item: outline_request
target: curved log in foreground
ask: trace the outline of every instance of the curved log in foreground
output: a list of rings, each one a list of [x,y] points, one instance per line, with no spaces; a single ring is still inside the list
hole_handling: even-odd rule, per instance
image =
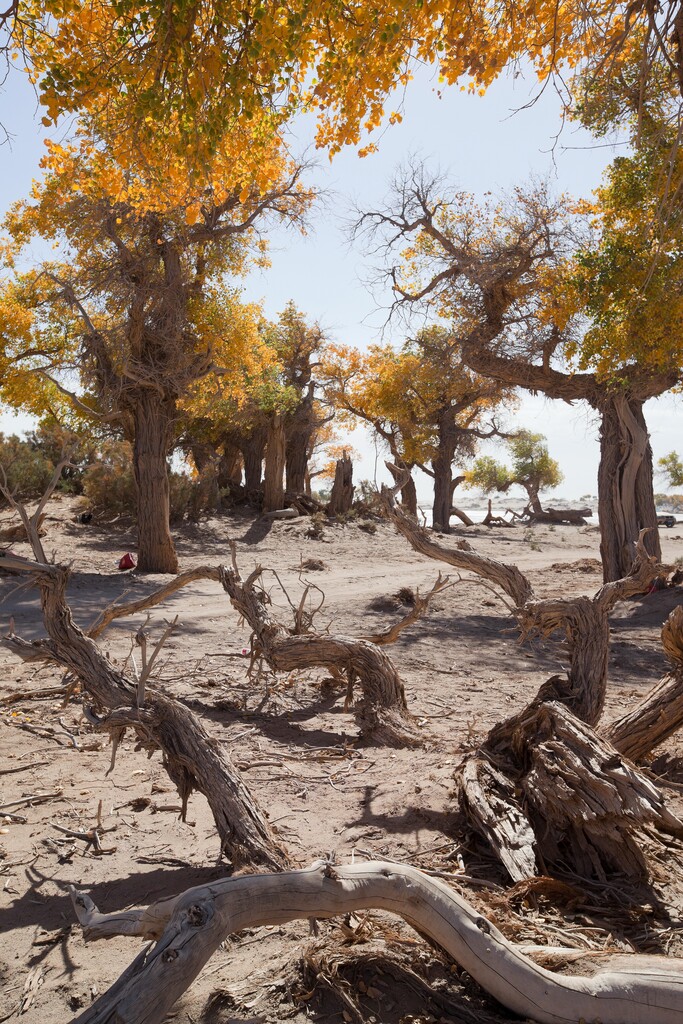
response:
[[[521,1017],[546,1024],[679,1024],[683,1016],[683,974],[681,962],[662,957],[662,969],[652,968],[652,958],[633,957],[631,970],[602,972],[589,977],[557,975],[539,966],[505,938],[501,932],[444,883],[409,866],[378,862],[339,867],[321,861],[306,870],[226,879],[188,890],[177,898],[156,903],[147,908],[103,916],[85,894],[71,894],[87,940],[125,934],[157,939],[155,947],[140,954],[109,991],[75,1020],[79,1024],[156,1024],[161,1021],[228,935],[246,928],[280,924],[303,918],[327,918],[367,909],[381,909],[398,915],[445,950],[494,998]]]

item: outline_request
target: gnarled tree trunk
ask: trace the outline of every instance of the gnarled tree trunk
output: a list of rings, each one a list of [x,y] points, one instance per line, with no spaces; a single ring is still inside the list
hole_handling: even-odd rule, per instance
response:
[[[86,636],[74,622],[64,594],[70,572],[62,567],[35,563],[15,556],[5,557],[3,566],[11,571],[30,573],[40,587],[43,614],[49,640],[28,643],[11,634],[1,642],[12,652],[28,660],[41,656],[66,667],[81,681],[86,698],[106,716],[99,719],[90,714],[97,727],[110,732],[116,745],[126,729],[131,728],[144,748],[162,750],[165,769],[178,788],[184,815],[188,798],[193,790],[203,793],[211,808],[221,842],[222,851],[236,867],[258,864],[278,871],[287,864],[287,856],[275,840],[264,816],[257,806],[221,744],[209,735],[200,720],[187,708],[151,687],[141,689],[106,658],[92,638]],[[202,570],[202,578],[219,573]],[[172,590],[167,586],[160,593]]]
[[[268,513],[284,509],[284,494],[285,444],[286,440],[283,415],[274,412],[269,419],[266,448],[264,487],[263,512]]]
[[[266,427],[257,426],[248,434],[240,438],[240,448],[243,456],[245,480],[245,489],[250,493],[260,490],[262,482],[263,465],[267,436],[267,431]]]
[[[415,482],[412,473],[413,465],[408,465],[405,461],[399,458],[395,458],[394,463],[386,462],[385,464],[394,478],[395,482],[402,481],[400,491],[402,504],[407,513],[417,518],[418,512],[417,495]]]
[[[419,734],[407,710],[403,684],[390,658],[375,644],[366,640],[326,634],[301,633],[301,623],[295,622],[294,630],[290,632],[273,617],[262,591],[255,586],[262,570],[257,570],[243,582],[234,562],[233,570],[221,570],[221,582],[233,605],[249,624],[254,633],[255,650],[275,672],[318,667],[345,673],[348,680],[347,704],[351,702],[356,679],[362,696],[353,709],[362,735],[375,742],[395,746],[415,745],[420,742]]]
[[[598,473],[598,509],[601,533],[601,555],[605,582],[615,580],[627,575],[634,558],[636,541],[642,529],[650,530],[645,538],[646,549],[659,560],[661,553],[654,497],[652,455],[648,432],[643,413],[643,400],[631,398],[622,393],[612,394],[608,393],[595,402],[601,416],[600,431],[600,461]]]
[[[133,464],[136,487],[138,550],[138,570],[155,573],[178,573],[178,562],[169,526],[170,512],[169,480],[167,459],[172,441],[176,408],[173,399],[162,399],[157,393],[147,389],[142,389],[133,408],[134,429]]]

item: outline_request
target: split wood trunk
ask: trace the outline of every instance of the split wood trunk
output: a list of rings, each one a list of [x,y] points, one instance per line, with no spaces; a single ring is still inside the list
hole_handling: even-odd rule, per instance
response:
[[[347,513],[351,508],[354,494],[353,475],[353,464],[351,458],[344,454],[343,458],[337,461],[334,481],[329,502],[328,511],[331,516]]]
[[[384,910],[398,915],[442,949],[491,996],[513,1013],[541,1024],[598,1024],[680,1024],[683,1014],[683,974],[680,960],[631,957],[623,970],[603,971],[591,976],[555,974],[534,962],[445,883],[406,865],[377,862],[336,867],[320,861],[309,869],[276,875],[251,875],[218,881],[191,889],[174,899],[161,901],[145,909],[103,915],[84,893],[72,893],[75,909],[88,940],[124,934],[156,939],[155,947],[140,954],[112,987],[77,1018],[75,1024],[160,1024],[227,936],[247,928],[281,924],[300,919],[329,918],[370,909]]]

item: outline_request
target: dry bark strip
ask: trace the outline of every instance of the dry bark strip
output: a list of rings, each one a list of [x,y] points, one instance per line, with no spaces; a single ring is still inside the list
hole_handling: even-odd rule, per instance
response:
[[[222,745],[209,735],[201,721],[186,707],[150,687],[140,702],[137,684],[110,663],[97,646],[74,622],[65,595],[69,572],[65,567],[38,563],[5,552],[0,563],[8,570],[31,575],[40,589],[43,615],[49,639],[29,643],[14,635],[3,638],[3,645],[22,658],[33,660],[36,653],[69,669],[81,682],[86,696],[105,717],[94,719],[99,727],[110,732],[116,745],[127,727],[135,731],[142,746],[150,750],[161,748],[166,770],[178,788],[184,815],[189,796],[195,789],[204,794],[212,810],[223,851],[236,867],[256,864],[273,869],[281,869],[287,865],[287,856],[276,841],[264,816],[256,804]]]
[[[362,699],[355,703],[354,712],[362,735],[373,742],[397,747],[421,743],[419,732],[408,712],[403,684],[390,658],[375,644],[366,640],[336,635],[308,633],[294,635],[275,619],[269,610],[267,596],[258,584],[262,570],[257,568],[246,580],[242,580],[236,562],[233,542],[233,567],[220,569],[221,582],[233,605],[254,631],[254,652],[263,658],[274,671],[288,672],[315,667],[346,673],[349,683],[348,702],[351,698],[354,681],[358,681]]]
[[[445,883],[410,866],[376,862],[337,867],[321,861],[306,870],[224,879],[186,891],[174,899],[158,902],[147,908],[102,915],[85,893],[71,894],[86,940],[124,934],[156,939],[156,946],[141,953],[107,992],[75,1020],[77,1024],[152,1024],[163,1021],[179,997],[187,990],[221,942],[230,934],[246,928],[280,924],[303,918],[327,918],[368,909],[381,909],[398,915],[441,947],[493,997],[520,1017],[548,1024],[598,1024],[679,1024],[683,1016],[683,963],[661,956],[661,966],[653,967],[653,958],[632,956],[630,969],[601,972],[590,977],[557,975],[535,963]]]
[[[670,614],[662,629],[662,643],[665,651],[672,663],[672,670],[630,711],[613,722],[603,733],[616,749],[633,760],[641,760],[673,734],[683,725],[683,606],[678,605]]]

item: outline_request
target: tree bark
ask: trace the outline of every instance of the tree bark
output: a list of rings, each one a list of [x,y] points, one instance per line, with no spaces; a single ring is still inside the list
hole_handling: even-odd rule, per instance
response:
[[[601,555],[605,581],[616,580],[626,575],[633,561],[636,541],[642,529],[649,529],[644,541],[647,551],[659,560],[661,553],[654,496],[652,454],[648,433],[643,413],[643,400],[608,393],[595,403],[601,415],[600,432],[600,461],[598,475],[598,509],[601,534]]]
[[[350,509],[353,501],[354,487],[353,482],[353,464],[351,458],[344,454],[343,458],[337,461],[334,481],[330,497],[328,511],[331,516],[347,513]]]
[[[434,475],[434,496],[432,518],[432,529],[445,533],[450,532],[450,519],[452,512],[453,485],[452,470],[452,453],[440,449],[438,456],[432,460],[432,467]]]
[[[266,925],[279,925],[302,918],[330,918],[373,908],[399,915],[444,951],[497,1001],[521,1018],[545,1024],[574,1024],[577,1020],[610,1024],[679,1024],[683,1013],[682,963],[663,956],[653,963],[653,957],[631,957],[617,970],[603,970],[592,976],[554,974],[536,963],[448,885],[405,864],[373,862],[337,867],[319,861],[308,869],[276,875],[248,875],[192,888],[174,899],[162,900],[146,908],[102,914],[86,894],[71,891],[76,913],[87,940],[124,934],[158,940],[155,947],[138,956],[113,986],[77,1018],[75,1024],[160,1024],[229,934]]]
[[[247,435],[241,437],[239,445],[243,456],[245,479],[245,488],[249,494],[260,490],[262,484],[263,462],[267,437],[267,431],[265,427],[257,426]]]
[[[242,482],[242,457],[238,447],[232,440],[224,439],[222,445],[222,453],[219,461],[217,474],[218,484],[219,488],[237,488],[241,486]]]
[[[273,413],[270,418],[268,429],[265,462],[263,513],[269,513],[283,509],[285,492],[284,481],[286,436],[283,416],[278,413]]]
[[[174,400],[161,398],[154,391],[143,389],[134,405],[134,440],[133,463],[136,488],[138,546],[138,569],[146,572],[175,574],[178,570],[178,562],[170,529],[170,505],[168,467],[167,459],[173,435],[173,426],[176,412]]]

